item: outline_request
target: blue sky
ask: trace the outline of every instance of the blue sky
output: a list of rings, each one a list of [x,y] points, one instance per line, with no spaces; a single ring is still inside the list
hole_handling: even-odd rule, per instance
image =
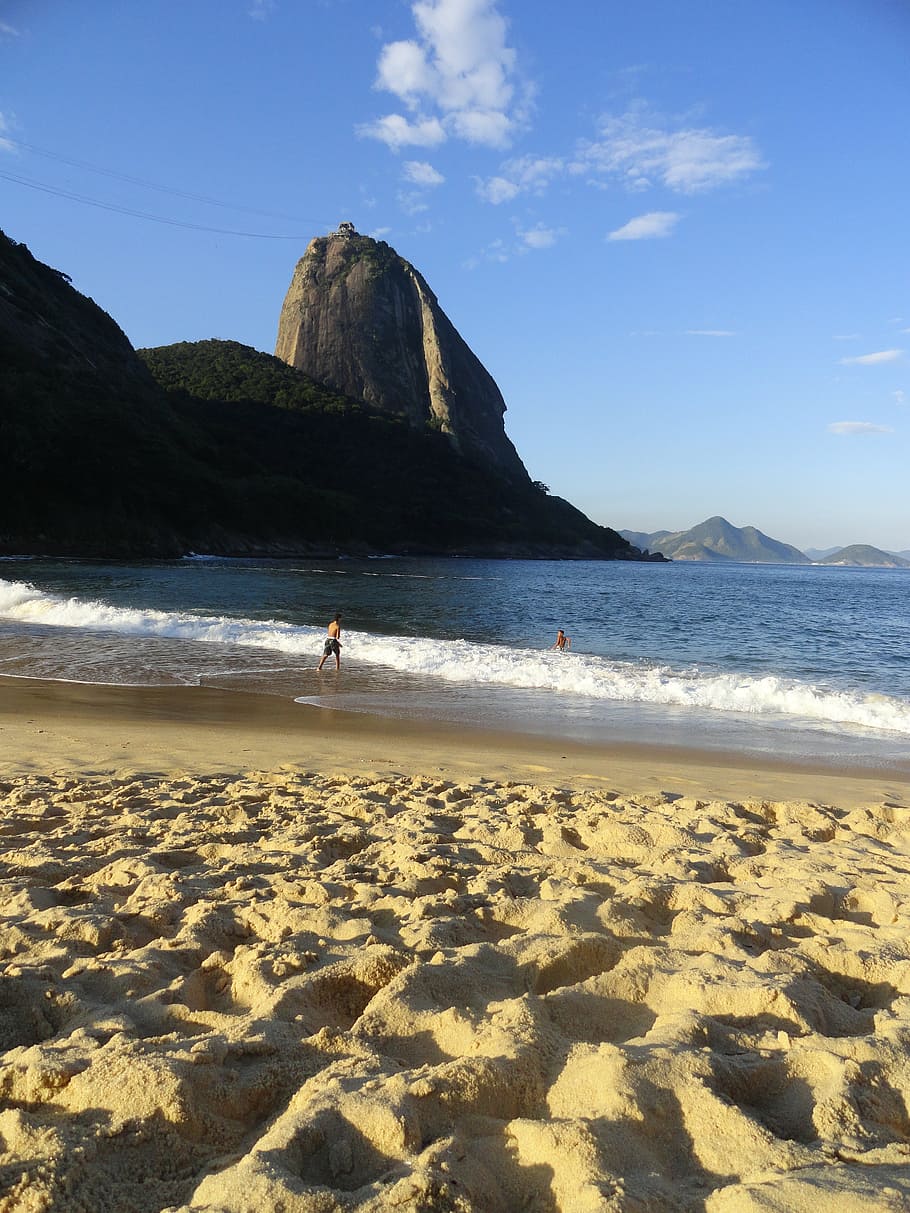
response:
[[[447,314],[496,379],[509,406],[505,424],[530,473],[604,524],[641,530],[684,529],[716,513],[802,547],[866,542],[895,550],[910,549],[910,237],[910,5],[904,0],[635,0],[421,0],[156,0],[149,4],[0,0],[0,226],[110,312],[137,347],[219,336],[272,352],[283,295],[308,240],[346,221],[389,242],[424,274]]]

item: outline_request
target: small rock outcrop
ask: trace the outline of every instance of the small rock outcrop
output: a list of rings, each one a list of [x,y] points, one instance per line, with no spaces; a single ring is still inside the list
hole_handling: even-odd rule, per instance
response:
[[[505,402],[494,380],[456,330],[421,274],[386,243],[358,234],[351,223],[342,223],[337,232],[312,240],[297,265],[281,311],[275,356],[333,389],[408,420],[416,429],[431,425],[446,434],[460,453],[517,481],[528,482],[528,475],[504,428]]]

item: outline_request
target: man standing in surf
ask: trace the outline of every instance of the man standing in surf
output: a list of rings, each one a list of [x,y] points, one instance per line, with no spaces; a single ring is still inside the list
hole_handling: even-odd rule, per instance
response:
[[[317,667],[317,673],[321,670],[327,658],[331,655],[335,657],[336,670],[340,670],[340,653],[341,649],[340,638],[340,623],[341,615],[337,613],[327,627],[327,634],[324,645],[324,651],[321,659]]]

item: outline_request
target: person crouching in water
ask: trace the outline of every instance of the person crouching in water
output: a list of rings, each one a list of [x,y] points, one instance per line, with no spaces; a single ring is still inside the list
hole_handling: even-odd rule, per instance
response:
[[[558,629],[556,640],[555,644],[551,647],[560,651],[565,652],[571,649],[571,638],[566,635],[563,629]]]
[[[317,667],[317,672],[321,670],[327,658],[333,654],[335,659],[336,670],[340,670],[340,654],[341,650],[340,635],[341,629],[340,624],[341,614],[336,614],[332,621],[328,624],[323,655]]]

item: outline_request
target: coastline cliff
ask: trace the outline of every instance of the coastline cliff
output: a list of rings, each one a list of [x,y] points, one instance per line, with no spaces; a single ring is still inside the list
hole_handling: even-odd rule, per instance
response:
[[[368,400],[328,386],[274,356],[231,341],[201,341],[137,351],[109,315],[73,287],[65,274],[38,261],[27,248],[0,233],[0,440],[5,459],[0,484],[0,553],[122,558],[174,557],[192,551],[244,556],[371,554],[376,553],[544,558],[639,559],[641,554],[618,535],[530,481],[502,426],[503,400],[479,363],[449,330],[428,291],[423,294],[420,349],[415,351],[412,383],[425,383],[434,421],[406,411],[402,396]],[[362,348],[367,320],[349,311],[351,348]],[[408,328],[401,339],[409,350],[416,330]]]

